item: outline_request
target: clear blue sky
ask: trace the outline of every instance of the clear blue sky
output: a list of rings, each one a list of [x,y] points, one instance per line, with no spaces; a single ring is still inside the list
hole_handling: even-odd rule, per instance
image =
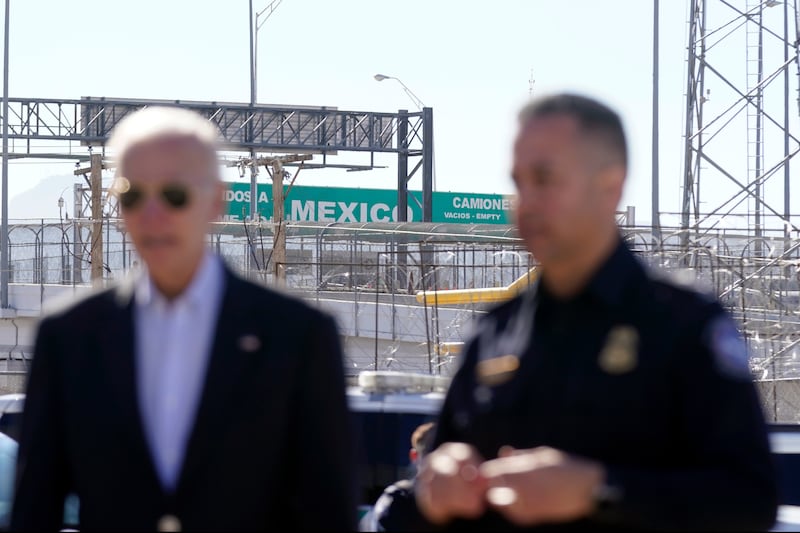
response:
[[[608,102],[623,114],[633,153],[630,178],[622,205],[636,205],[639,222],[650,219],[652,48],[652,2],[644,0],[499,0],[495,2],[406,0],[284,0],[259,33],[259,103],[337,106],[342,109],[390,111],[414,106],[399,84],[391,80],[378,83],[371,78],[377,72],[401,78],[434,112],[437,190],[510,193],[514,190],[508,175],[515,113],[527,99],[532,68],[534,96],[561,90],[581,91]],[[11,0],[10,96],[65,98],[93,96],[231,101],[246,102],[249,98],[248,0],[139,0],[135,2],[112,0]],[[661,138],[662,210],[678,211],[682,166],[682,125],[688,2],[680,0],[661,1]],[[395,181],[395,159],[386,157],[387,170],[357,173],[305,171],[299,180],[304,184],[392,188]],[[71,173],[73,163],[48,164],[27,162],[11,163],[10,197],[48,176]],[[257,11],[269,3],[265,0],[254,0]]]

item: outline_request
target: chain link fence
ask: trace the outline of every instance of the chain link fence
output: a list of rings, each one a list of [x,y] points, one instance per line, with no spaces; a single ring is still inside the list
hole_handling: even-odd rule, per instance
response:
[[[415,296],[421,290],[503,288],[525,275],[536,263],[509,226],[404,223],[392,224],[334,224],[290,223],[285,226],[286,256],[280,264],[273,259],[273,225],[267,222],[251,223],[226,222],[213,225],[208,245],[246,277],[265,284],[279,285],[337,313],[346,308],[351,318],[349,335],[345,337],[350,374],[367,369],[393,369],[449,374],[456,368],[457,345],[468,337],[473,318],[486,312],[491,304],[475,301],[465,304],[419,301]],[[750,350],[752,371],[764,398],[766,412],[775,422],[800,423],[800,240],[781,233],[756,237],[731,229],[695,232],[664,229],[656,235],[648,228],[622,228],[626,241],[644,263],[679,282],[690,283],[716,296],[740,324]],[[11,283],[84,285],[90,283],[92,234],[89,220],[14,221],[9,230]],[[108,283],[127,274],[140,260],[120,221],[112,218],[103,225],[103,277]]]

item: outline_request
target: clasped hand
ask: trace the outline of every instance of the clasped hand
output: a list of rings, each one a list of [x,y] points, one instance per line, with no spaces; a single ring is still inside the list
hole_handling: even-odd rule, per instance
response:
[[[426,457],[419,472],[415,489],[418,508],[433,524],[443,524],[455,518],[478,518],[489,508],[493,508],[511,522],[520,525],[533,525],[538,523],[571,521],[587,515],[594,509],[594,494],[606,477],[601,463],[570,455],[555,449],[546,447],[518,450],[508,447],[501,448],[498,459],[484,461],[475,448],[467,444],[450,442],[442,445]]]

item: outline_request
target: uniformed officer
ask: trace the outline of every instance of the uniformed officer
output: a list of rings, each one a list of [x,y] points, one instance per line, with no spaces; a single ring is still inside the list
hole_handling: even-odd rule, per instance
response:
[[[416,517],[412,478],[399,480],[386,488],[376,502],[370,514],[368,531],[409,531],[416,525]],[[409,459],[415,470],[414,476],[429,449],[435,423],[427,422],[417,427],[411,435],[411,447],[409,451]]]
[[[415,485],[416,505],[429,526],[494,530],[559,525],[586,529],[619,528],[656,529],[769,529],[776,516],[776,484],[762,412],[750,374],[746,348],[733,321],[715,300],[650,275],[623,243],[614,217],[626,177],[627,147],[619,116],[602,104],[578,95],[562,94],[536,101],[523,110],[514,149],[513,178],[518,193],[517,222],[520,235],[541,266],[541,278],[532,290],[486,314],[465,351],[463,362],[451,385],[437,425],[433,451],[426,459]]]

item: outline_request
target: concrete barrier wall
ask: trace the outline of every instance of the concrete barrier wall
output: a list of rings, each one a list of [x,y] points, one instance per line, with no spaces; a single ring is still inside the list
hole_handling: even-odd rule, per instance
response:
[[[427,343],[459,341],[468,337],[473,319],[477,317],[475,310],[440,307],[434,315],[429,308],[414,304],[407,298],[393,305],[386,301],[376,302],[370,294],[357,299],[308,299],[311,305],[316,305],[335,316],[343,339],[346,375],[353,376],[362,370],[398,370],[451,375],[457,367],[457,356],[438,357],[434,355],[429,362],[429,353],[435,353],[435,348]],[[0,393],[20,392],[24,389],[25,373],[32,355],[34,337],[39,317],[43,309],[63,298],[69,298],[92,289],[88,286],[76,287],[57,285],[34,285],[12,284],[10,288],[15,304],[14,316],[0,318]],[[761,397],[767,421],[771,423],[800,424],[800,379],[758,380],[756,385]],[[377,350],[378,365],[374,364]]]
[[[24,372],[18,372],[0,371],[0,395],[4,394],[19,393],[25,392],[26,377],[28,373]]]
[[[785,379],[783,380],[764,380],[755,382],[757,388],[761,397],[767,422],[783,424],[800,424],[800,379]]]

